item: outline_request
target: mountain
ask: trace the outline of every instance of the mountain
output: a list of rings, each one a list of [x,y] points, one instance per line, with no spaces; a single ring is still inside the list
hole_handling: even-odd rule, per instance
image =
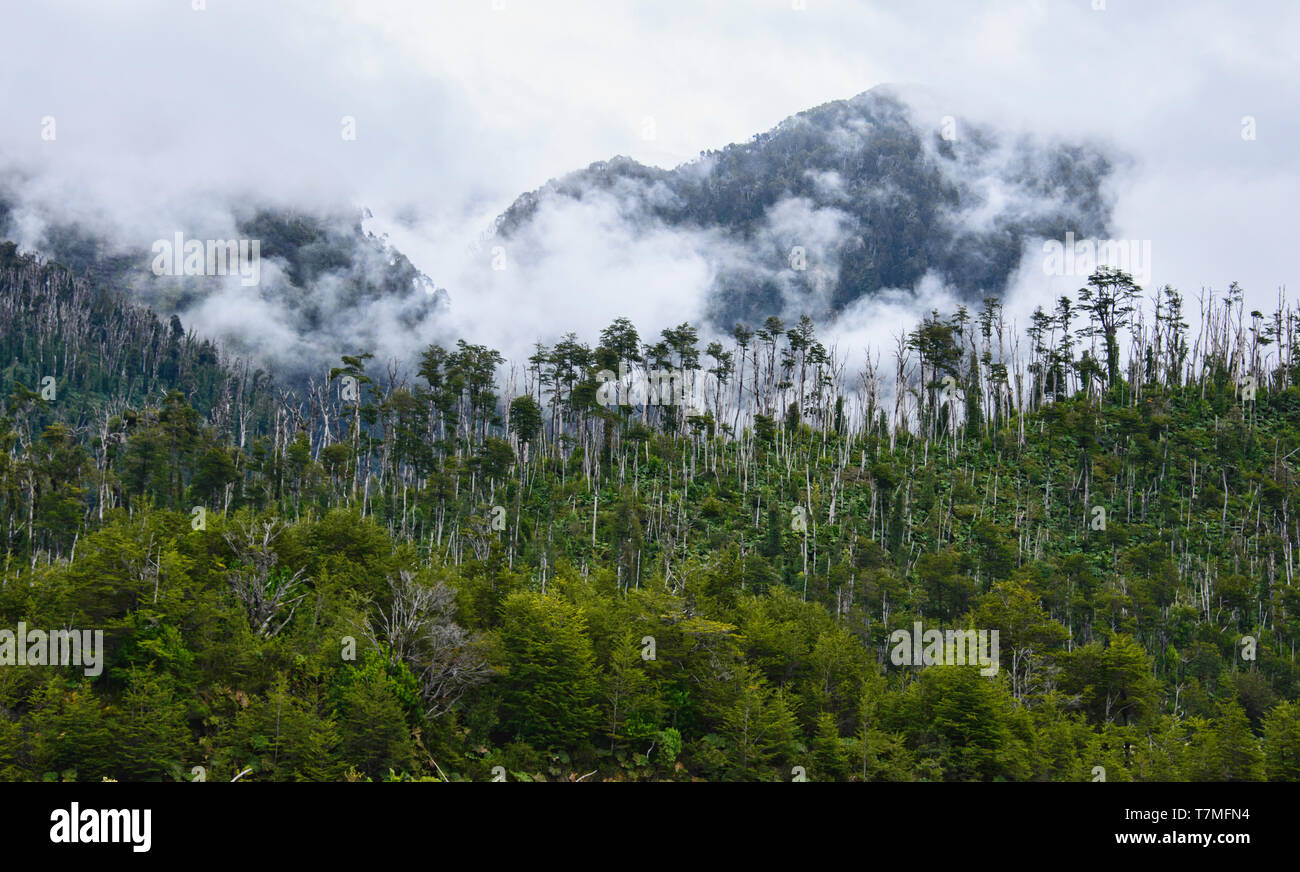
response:
[[[504,244],[529,236],[548,210],[566,201],[611,198],[621,218],[639,234],[668,228],[681,231],[714,268],[709,310],[716,324],[728,329],[735,320],[760,321],[770,314],[836,314],[884,289],[915,289],[929,273],[970,300],[1002,292],[1020,262],[1023,243],[1036,238],[1060,238],[1069,230],[1081,238],[1105,236],[1112,208],[1101,187],[1112,168],[1112,159],[1096,145],[1041,142],[964,120],[935,118],[933,126],[921,122],[896,89],[881,86],[851,99],[832,102],[798,114],[748,142],[707,153],[670,171],[647,166],[625,157],[599,162],[518,198],[498,219],[495,236]],[[795,246],[803,247],[803,270]]]
[[[241,404],[251,407],[250,391],[271,394],[268,374],[223,357],[215,343],[186,331],[176,314],[166,321],[117,292],[88,280],[57,263],[45,263],[33,254],[20,254],[13,242],[0,242],[0,412],[11,414],[20,407],[30,435],[57,421],[79,432],[98,432],[112,416],[156,402],[175,390],[198,411],[220,425],[232,418]]]
[[[524,383],[474,337],[427,348],[415,379],[348,354],[329,389],[290,390],[111,288],[0,242],[0,632],[0,781],[415,781],[786,781],[795,773],[816,781],[1300,781],[1300,587],[1294,580],[1300,474],[1300,367],[1294,306],[1246,315],[1240,286],[1204,301],[1208,324],[1189,329],[1176,288],[1145,301],[1126,274],[1104,274],[1023,331],[974,330],[967,315],[923,315],[894,361],[848,374],[827,357],[810,320],[721,345],[687,324],[643,337],[627,319],[538,348]],[[279,213],[239,226],[264,245],[271,286],[318,293],[351,281],[357,301],[400,299],[410,275],[398,261],[360,276],[380,241]],[[702,415],[682,403],[601,403],[602,367],[641,348],[655,369],[680,367],[701,377]],[[82,647],[42,650],[73,627],[94,634]],[[1000,304],[981,300],[974,324],[1002,324]],[[1126,354],[1100,361],[1087,336]],[[113,275],[111,257],[88,264]],[[755,207],[756,236],[770,219]]]
[[[1119,318],[1134,343],[1126,365],[1113,371],[1040,321],[1014,336],[982,331],[968,357],[964,321],[927,317],[910,332],[918,353],[862,375],[866,408],[844,402],[856,379],[833,368],[803,324],[730,351],[710,347],[703,416],[671,404],[597,407],[597,370],[616,344],[637,347],[629,322],[537,353],[537,396],[510,378],[493,352],[464,342],[430,349],[413,384],[353,356],[339,370],[338,388],[296,397],[217,364],[209,346],[133,305],[0,243],[0,397],[0,633],[0,781],[638,781],[1142,781],[1300,781],[1300,586],[1294,581],[1300,472],[1300,371],[1293,306],[1245,317],[1237,289],[1206,304],[1226,319],[1189,334],[1179,292],[1167,286],[1154,307],[1124,293]],[[1112,293],[1102,275],[1071,308],[1080,332],[1102,330],[1095,295]],[[704,371],[695,329],[668,330],[681,365]],[[72,629],[85,633],[81,647],[45,645]],[[952,399],[937,387],[939,371],[961,387]],[[875,403],[890,384],[908,404]],[[726,424],[741,407],[755,412],[740,429]]]
[[[1112,208],[1102,189],[1114,159],[1096,145],[1038,141],[965,120],[931,118],[893,88],[879,88],[794,115],[771,130],[667,171],[622,156],[594,164],[521,196],[498,217],[492,241],[509,249],[528,293],[583,295],[588,284],[619,282],[618,262],[605,262],[568,282],[560,251],[583,257],[573,246],[602,246],[608,251],[654,237],[639,266],[655,272],[678,251],[702,267],[670,282],[682,299],[703,300],[702,318],[721,330],[777,314],[791,321],[806,313],[823,325],[885,291],[912,293],[936,281],[971,302],[1004,292],[1028,244],[1039,238],[1106,236]],[[163,240],[109,241],[112,230],[92,227],[81,218],[54,217],[13,192],[23,187],[13,178],[0,178],[0,239],[10,238],[89,279],[93,287],[118,289],[165,317],[175,314],[229,351],[276,372],[286,383],[302,383],[348,354],[370,351],[409,363],[428,342],[447,331],[439,316],[452,298],[386,240],[363,229],[364,212],[341,209],[318,211],[255,204],[221,205],[193,226],[160,229]],[[159,267],[158,245],[172,246],[173,229],[189,240],[239,239],[260,245],[258,276],[194,274]],[[441,264],[465,299],[485,291],[478,272]],[[616,309],[624,298],[606,296],[607,306]]]
[[[94,288],[116,290],[166,316],[180,313],[187,324],[196,323],[231,352],[272,368],[291,383],[320,372],[344,354],[382,347],[395,332],[411,332],[448,303],[447,292],[438,288],[399,251],[361,226],[367,213],[340,211],[314,213],[280,208],[256,208],[234,216],[234,233],[185,231],[182,238],[206,243],[212,238],[256,241],[259,258],[255,288],[231,264],[228,275],[173,275],[170,257],[163,257],[166,274],[157,275],[158,249],[142,243],[124,250],[107,239],[103,233],[79,223],[52,221],[43,224],[38,237],[27,247],[89,281]],[[17,238],[16,205],[0,187],[0,240]],[[153,243],[174,245],[174,236]]]

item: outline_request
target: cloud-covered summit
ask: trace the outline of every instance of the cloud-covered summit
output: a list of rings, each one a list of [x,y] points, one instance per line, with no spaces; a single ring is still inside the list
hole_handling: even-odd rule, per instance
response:
[[[118,241],[99,227],[11,204],[0,188],[0,238],[21,239],[23,246],[88,277],[96,287],[118,291],[164,315],[179,314],[184,325],[220,342],[225,349],[294,380],[309,373],[318,374],[342,355],[374,350],[399,359],[410,358],[438,312],[446,310],[449,296],[385,239],[363,229],[364,213],[343,208],[310,212],[271,206],[212,211],[208,220],[168,229],[156,240]],[[258,262],[241,275],[236,257],[212,259],[213,252],[240,251],[255,252]],[[204,248],[197,274],[187,274],[184,245],[198,243]],[[208,245],[232,242],[236,249]]]
[[[1105,236],[1112,209],[1103,187],[1115,160],[1096,144],[1036,140],[956,117],[926,117],[895,88],[879,87],[850,99],[829,103],[794,115],[771,130],[666,171],[624,157],[598,162],[521,197],[497,220],[496,239],[523,269],[556,258],[555,246],[575,240],[594,247],[616,245],[622,235],[637,240],[669,232],[709,269],[705,314],[723,328],[738,320],[760,321],[767,315],[832,317],[883,290],[916,289],[928,277],[966,298],[1002,293],[1020,264],[1026,241],[1045,238]],[[580,231],[553,232],[558,221],[584,220],[589,224]]]
[[[183,229],[186,239],[257,240],[262,264],[256,286],[236,275],[156,275],[149,240],[113,232],[104,222],[66,213],[20,194],[31,180],[11,179],[0,199],[0,231],[102,283],[123,289],[164,315],[174,314],[227,348],[292,377],[321,371],[344,355],[367,351],[408,363],[430,342],[465,337],[492,345],[517,360],[535,342],[573,330],[587,336],[621,315],[652,332],[685,321],[710,323],[720,331],[775,315],[790,320],[806,313],[833,330],[841,314],[857,325],[881,306],[923,311],[936,297],[973,300],[1007,291],[1030,243],[1042,238],[1105,236],[1112,211],[1103,187],[1115,160],[1096,145],[1036,139],[923,108],[919,95],[881,86],[855,97],[809,109],[748,140],[700,156],[669,171],[624,157],[598,162],[518,198],[501,216],[479,250],[423,266],[447,288],[442,290],[386,238],[365,230],[359,207],[252,202],[231,192],[223,206],[219,194],[190,220],[156,229],[162,242]]]

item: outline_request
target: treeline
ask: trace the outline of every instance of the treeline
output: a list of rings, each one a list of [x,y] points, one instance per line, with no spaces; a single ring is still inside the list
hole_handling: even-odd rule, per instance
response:
[[[888,371],[871,357],[854,377],[809,321],[737,326],[730,341],[702,343],[689,323],[646,343],[628,320],[616,319],[591,346],[572,334],[511,369],[496,350],[466,342],[428,348],[411,377],[393,363],[378,375],[369,354],[350,354],[299,393],[229,374],[209,408],[177,391],[79,420],[6,382],[0,510],[7,545],[0,611],[6,626],[105,628],[108,668],[94,680],[43,667],[0,669],[0,766],[6,777],[175,778],[201,765],[215,777],[289,778],[787,778],[890,780],[1041,779],[1134,779],[1295,779],[1300,772],[1295,561],[1299,405],[1292,310],[1243,314],[1240,288],[1202,302],[1202,328],[1189,337],[1178,292],[1165,287],[1148,310],[1128,275],[1104,269],[1017,336],[992,298],[976,313],[933,314],[900,338]],[[999,630],[1001,667],[991,679],[966,666],[894,666],[890,632],[927,627]],[[699,403],[602,403],[619,365],[699,380]],[[69,358],[92,374],[102,366],[87,349]]]

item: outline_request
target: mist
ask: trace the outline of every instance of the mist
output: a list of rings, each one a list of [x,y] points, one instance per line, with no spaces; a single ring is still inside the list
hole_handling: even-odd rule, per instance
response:
[[[190,328],[271,366],[313,366],[362,350],[407,360],[429,342],[461,338],[498,348],[514,362],[571,330],[588,341],[616,316],[629,317],[647,339],[682,321],[707,324],[720,278],[746,274],[779,287],[786,318],[803,309],[818,317],[823,341],[857,353],[868,343],[878,350],[932,308],[948,310],[962,299],[937,273],[838,308],[819,294],[840,270],[835,256],[848,226],[834,196],[844,180],[828,174],[814,180],[821,201],[785,199],[743,245],[723,233],[646,222],[629,203],[655,194],[628,190],[542,204],[534,222],[504,245],[492,236],[493,221],[521,195],[593,162],[621,155],[667,170],[769,129],[791,114],[889,82],[904,86],[915,126],[934,130],[956,118],[955,142],[965,141],[967,120],[998,132],[1001,141],[1095,142],[1116,160],[1105,180],[1110,238],[1150,242],[1152,288],[1171,283],[1189,296],[1239,280],[1251,307],[1270,309],[1292,272],[1291,212],[1300,192],[1300,160],[1295,149],[1300,11],[1283,1],[1233,9],[1219,3],[995,3],[723,2],[503,2],[369,3],[137,2],[106,5],[55,2],[12,10],[0,39],[0,75],[9,111],[0,132],[0,195],[9,205],[6,233],[26,248],[45,251],[67,227],[97,240],[99,256],[120,256],[142,275],[126,290]],[[367,259],[404,254],[430,281],[357,299],[353,270],[325,271],[306,288],[285,278],[286,262],[267,256],[256,289],[227,276],[180,283],[147,276],[150,244],[179,232],[198,239],[233,239],[249,214],[268,208],[322,216],[343,235],[366,208]],[[1037,242],[1029,242],[1005,296],[1017,318],[1080,286],[1079,277],[1045,275]],[[974,172],[964,182],[982,191],[988,209],[962,213],[961,228],[987,231],[1005,214],[1032,215],[1042,204],[995,172]],[[792,278],[779,259],[796,235],[819,271]]]

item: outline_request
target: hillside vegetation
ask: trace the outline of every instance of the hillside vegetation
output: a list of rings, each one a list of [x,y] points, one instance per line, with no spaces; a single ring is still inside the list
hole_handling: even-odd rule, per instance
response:
[[[1298,521],[1291,511],[1300,495],[1300,365],[1293,353],[1300,318],[1287,306],[1270,315],[1243,312],[1240,288],[1202,301],[1201,329],[1189,335],[1178,291],[1141,292],[1125,274],[1102,269],[1017,335],[992,297],[975,312],[933,313],[854,373],[807,320],[736,327],[732,341],[702,344],[689,323],[647,339],[621,318],[596,337],[569,336],[510,370],[495,350],[468,342],[428,347],[412,376],[350,348],[329,377],[292,391],[225,361],[207,344],[12,248],[0,253],[4,416],[0,426],[0,532],[4,545],[0,627],[104,629],[103,673],[44,666],[0,669],[0,779],[190,779],[195,766],[219,780],[405,780],[1295,780],[1300,777]],[[1000,667],[894,665],[890,632],[914,627],[999,631]],[[693,404],[611,404],[601,373],[621,364],[699,374],[702,399]]]

